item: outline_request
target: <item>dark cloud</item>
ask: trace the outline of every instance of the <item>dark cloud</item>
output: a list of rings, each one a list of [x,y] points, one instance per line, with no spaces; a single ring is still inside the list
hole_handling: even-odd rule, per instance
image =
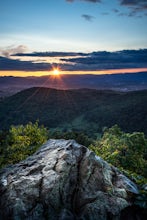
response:
[[[147,0],[118,0],[121,6],[127,7],[129,10],[128,14],[127,12],[125,12],[121,11],[116,8],[112,10],[115,13],[119,16],[125,16],[132,17],[136,16],[134,17],[139,17],[146,16],[144,12],[147,10]]]
[[[25,61],[15,60],[5,57],[0,57],[0,70],[13,70],[11,71],[15,70],[18,71],[16,70],[23,71],[40,71],[51,70],[52,68],[51,64],[47,63],[34,63],[30,61]]]
[[[117,0],[119,1],[121,5],[135,7],[137,7],[139,11],[141,9],[146,10],[147,8],[147,0]],[[68,2],[81,1],[85,2],[100,3],[104,1],[105,0],[64,0]]]
[[[134,9],[134,10],[138,11],[147,10],[147,0],[117,0],[119,1],[121,5],[129,7],[133,7]],[[68,2],[69,2],[73,3],[71,2],[78,1],[88,2],[95,3],[100,3],[104,1],[105,0],[64,0]],[[118,9],[113,9],[116,10]]]
[[[16,53],[22,53],[27,51],[28,50],[27,46],[23,45],[20,45],[16,47],[12,46],[10,46],[6,48],[0,48],[0,53],[2,56],[9,57],[13,54]]]
[[[11,56],[21,56],[36,57],[61,57],[76,56],[82,56],[85,54],[83,53],[67,52],[35,52],[31,53],[16,53]]]
[[[91,22],[91,20],[92,22],[95,17],[90,15],[84,14],[83,13],[82,18],[83,18],[87,21]]]
[[[106,69],[128,68],[136,68],[147,67],[147,49],[142,49],[144,50],[126,50],[114,52],[105,52],[107,51],[99,52],[95,52],[87,54],[87,57],[76,58],[65,60],[68,61],[75,64],[75,67],[79,67],[79,69],[87,70]]]
[[[137,17],[141,17],[141,15],[139,14],[138,16],[138,12],[139,13],[145,12],[143,11],[147,10],[147,0],[118,0],[118,1],[122,7],[123,6],[128,7],[131,11],[128,13],[124,13],[119,11],[117,8],[112,10],[113,12],[118,14],[120,16],[126,16],[131,17],[135,16]],[[78,1],[86,2],[97,3],[102,3],[105,1],[103,0],[64,0],[68,2],[69,2],[73,3],[71,2]],[[87,17],[87,18],[85,17],[86,20],[90,21],[91,19]],[[108,14],[102,13],[103,15],[107,15]],[[142,16],[146,16],[144,13]]]
[[[83,1],[87,2],[96,3],[101,2],[101,0],[76,0],[77,1]],[[68,2],[74,2],[75,0],[65,0]]]
[[[139,6],[146,7],[147,3],[147,1],[145,0],[120,0],[122,5],[132,5],[130,6],[134,5]]]
[[[119,0],[121,4],[122,5],[126,6],[132,9],[134,13],[137,12],[135,13],[142,11],[147,10],[147,0]]]
[[[109,52],[105,51],[88,53],[87,54],[81,53],[81,57],[77,58],[78,57],[75,57],[71,59],[62,59],[60,60],[65,61],[65,64],[60,64],[55,63],[53,64],[45,63],[39,62],[41,63],[34,63],[31,61],[25,61],[15,60],[8,58],[4,57],[0,57],[0,70],[12,70],[33,71],[47,71],[51,70],[53,66],[59,66],[63,70],[72,71],[76,70],[77,71],[88,71],[113,69],[130,68],[147,68],[147,49],[143,49],[139,50],[126,50],[114,52]]]

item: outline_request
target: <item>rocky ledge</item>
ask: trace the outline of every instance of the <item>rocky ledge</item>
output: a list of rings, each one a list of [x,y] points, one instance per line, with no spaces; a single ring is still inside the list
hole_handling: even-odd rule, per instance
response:
[[[133,210],[133,198],[138,192],[137,186],[125,176],[116,168],[111,166],[84,146],[80,145],[73,140],[50,140],[40,148],[34,155],[15,165],[0,170],[0,219],[29,220],[43,220],[47,219],[52,220],[56,219],[63,220],[72,220],[76,219],[83,220],[97,220],[142,219],[140,218],[136,218],[135,213]]]

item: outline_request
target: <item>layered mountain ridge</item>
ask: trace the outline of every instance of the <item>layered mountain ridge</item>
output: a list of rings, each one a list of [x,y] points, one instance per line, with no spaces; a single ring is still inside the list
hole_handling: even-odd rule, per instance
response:
[[[8,129],[12,125],[26,124],[30,121],[34,123],[38,119],[39,123],[44,125],[51,129],[55,129],[83,131],[87,131],[93,133],[101,132],[104,127],[110,127],[114,125],[114,124],[118,124],[123,130],[128,132],[139,131],[145,132],[147,135],[147,126],[146,128],[147,120],[147,90],[138,91],[134,92],[123,92],[95,90],[88,89],[70,90],[59,90],[39,87],[35,87],[20,92],[3,100],[1,100],[0,105],[0,129]]]

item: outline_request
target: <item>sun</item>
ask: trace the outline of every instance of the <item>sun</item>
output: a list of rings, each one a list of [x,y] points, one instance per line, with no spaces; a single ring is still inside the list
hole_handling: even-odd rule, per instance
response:
[[[56,68],[54,69],[53,70],[53,75],[58,76],[60,75],[60,70]]]

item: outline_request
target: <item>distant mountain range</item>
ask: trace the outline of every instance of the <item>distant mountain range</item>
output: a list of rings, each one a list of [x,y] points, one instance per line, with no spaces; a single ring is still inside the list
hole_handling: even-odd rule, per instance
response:
[[[11,95],[16,93],[21,90],[33,87],[44,87],[60,89],[75,89],[86,88],[91,89],[106,90],[127,91],[131,91],[142,90],[147,89],[147,72],[142,72],[138,73],[132,73],[101,75],[83,74],[85,75],[62,75],[59,77],[52,76],[32,77],[15,77],[9,76],[11,77],[4,76],[6,77],[0,77],[0,97],[3,97]]]
[[[8,129],[12,125],[25,124],[30,121],[35,122],[38,118],[40,123],[51,129],[73,130],[87,132],[92,135],[96,133],[101,132],[104,127],[109,127],[117,123],[123,130],[128,132],[137,131],[144,131],[147,135],[147,90],[128,92],[122,92],[114,91],[85,89],[71,90],[60,90],[36,87],[38,88],[31,88],[20,92],[12,96],[6,98],[0,101],[0,129]],[[18,78],[11,78],[10,81],[14,79],[14,81]]]

